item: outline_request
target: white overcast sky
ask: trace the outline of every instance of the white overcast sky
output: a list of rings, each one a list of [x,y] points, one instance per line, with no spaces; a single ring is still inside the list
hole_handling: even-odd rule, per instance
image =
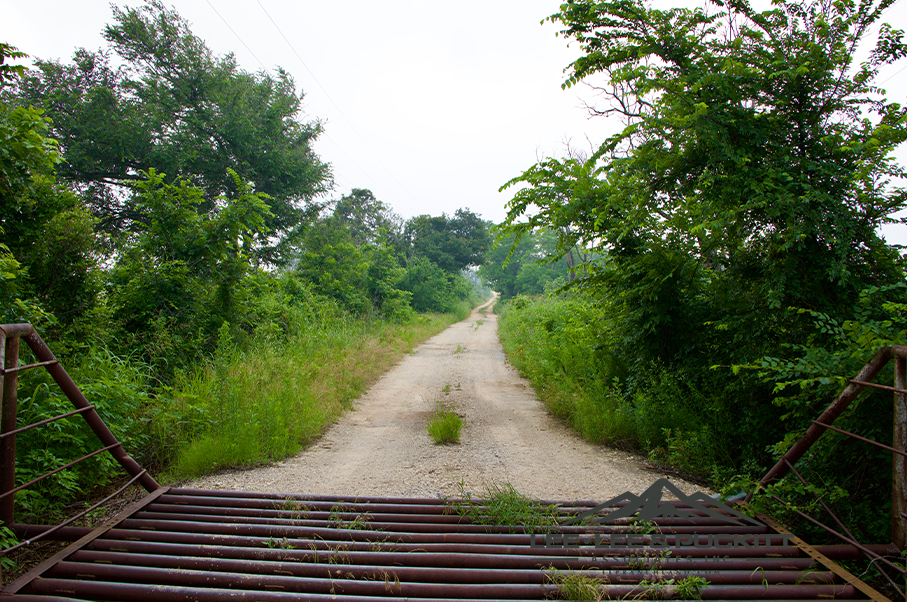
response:
[[[415,0],[284,1],[280,0],[164,0],[190,22],[192,30],[217,54],[234,53],[241,67],[250,72],[280,66],[290,72],[305,95],[305,119],[322,119],[327,129],[314,148],[332,167],[336,186],[330,198],[337,198],[355,188],[368,188],[405,218],[424,213],[435,215],[466,207],[495,222],[502,221],[511,192],[497,189],[543,156],[564,154],[567,142],[581,149],[600,142],[618,126],[599,118],[588,119],[582,101],[590,95],[582,86],[562,91],[563,70],[578,53],[556,34],[555,24],[539,22],[558,10],[559,0],[462,0],[444,3]],[[106,46],[100,32],[111,19],[110,3],[105,0],[0,0],[0,39],[37,58],[69,60],[76,48],[97,49]],[[880,74],[889,98],[907,105],[907,73],[905,60]],[[900,1],[884,17],[897,28],[907,27],[907,2]],[[907,227],[898,226],[885,232],[889,240],[907,245]],[[657,7],[700,4],[692,0],[656,0]],[[140,0],[117,1],[119,5],[137,6]],[[907,163],[907,150],[901,148],[901,163]]]

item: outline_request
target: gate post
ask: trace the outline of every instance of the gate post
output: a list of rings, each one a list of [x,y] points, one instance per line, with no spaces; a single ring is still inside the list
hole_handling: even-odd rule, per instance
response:
[[[0,433],[5,433],[16,429],[17,407],[17,395],[18,373],[14,371],[2,374],[2,411],[0,411]],[[15,488],[15,435],[0,439],[0,492],[6,492]],[[4,331],[1,336],[4,344],[0,364],[6,370],[17,367],[20,338],[17,333],[8,337]],[[0,500],[0,522],[9,528],[13,524],[14,514],[14,496],[10,495]]]
[[[898,454],[893,454],[892,489],[892,539],[894,544],[903,551],[907,546],[907,458]],[[893,441],[892,446],[897,450],[907,451],[907,394],[899,392],[894,392]],[[907,389],[907,358],[894,356],[895,389]]]

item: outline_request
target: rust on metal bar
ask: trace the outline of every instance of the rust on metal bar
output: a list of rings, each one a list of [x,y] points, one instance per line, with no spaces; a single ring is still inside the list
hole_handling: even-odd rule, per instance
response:
[[[18,434],[46,424],[84,412],[94,408],[94,406],[88,406],[88,407],[65,413],[52,418],[47,419],[7,432],[0,434],[0,439]]]
[[[851,437],[861,441],[900,455],[907,457],[907,452],[894,448],[845,430],[814,420],[813,423],[822,427]]]
[[[856,541],[856,538],[850,530],[843,523],[825,502],[819,496],[815,496],[817,501],[819,502],[826,511],[845,532],[850,539]],[[805,486],[809,487],[809,483],[805,479],[796,469],[792,464],[789,464],[789,468]]]
[[[63,392],[78,410],[91,405],[70,377],[59,363],[51,364],[45,367]],[[110,452],[130,476],[137,477],[142,486],[149,492],[159,489],[159,484],[132,458],[120,447],[113,447]],[[91,409],[84,414],[84,418],[104,446],[111,446],[118,442],[112,433],[95,410]],[[57,359],[37,333],[33,331],[23,338],[37,359],[42,362],[53,362]]]
[[[812,523],[826,530],[827,532],[856,547],[875,560],[881,561],[902,574],[907,574],[907,570],[894,564],[887,559],[874,553],[857,542],[847,537],[815,519],[798,510],[793,509],[793,512]],[[778,501],[784,503],[784,500],[776,496],[771,496]]]
[[[34,332],[34,329],[32,325],[28,323],[16,323],[12,324],[8,324],[0,325],[0,332],[6,339],[26,336]]]
[[[783,477],[788,469],[788,461],[792,464],[797,462],[826,429],[813,424],[799,440],[785,453],[783,458],[764,476],[760,483],[761,488]],[[863,385],[850,383],[838,396],[832,404],[823,412],[818,421],[825,424],[830,424],[834,422],[862,390]],[[857,375],[856,381],[871,381],[887,362],[891,355],[891,348],[883,347],[876,352],[872,358]],[[750,492],[746,500],[750,500],[754,492]]]
[[[907,427],[907,392],[903,391],[907,386],[907,359],[897,356],[894,360],[894,377],[896,387],[902,390],[894,394],[893,424],[893,437],[892,444],[894,448],[898,448],[902,457],[892,457],[892,542],[902,550],[907,549],[907,520],[904,515],[907,511],[907,452]]]
[[[38,535],[53,528],[53,525],[38,525],[22,524],[16,523],[10,528],[19,539],[32,539]],[[57,541],[76,541],[93,531],[93,528],[85,527],[65,527],[54,532],[54,537],[50,540]]]
[[[11,490],[3,492],[0,496],[0,499],[11,495],[43,480],[53,475],[85,460],[98,455],[113,448],[120,446],[122,444],[116,443],[116,444],[97,450],[82,457],[63,466],[44,474],[37,478]]]
[[[59,363],[59,360],[52,360],[48,361],[19,366],[15,366],[10,368],[0,368],[0,376],[16,372],[20,372],[38,367],[42,367],[52,365]]]

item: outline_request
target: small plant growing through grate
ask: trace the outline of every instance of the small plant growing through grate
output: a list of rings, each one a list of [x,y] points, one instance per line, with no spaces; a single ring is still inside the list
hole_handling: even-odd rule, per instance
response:
[[[506,526],[513,532],[520,528],[532,532],[548,532],[553,527],[558,525],[558,507],[554,505],[545,505],[516,491],[510,483],[497,484],[492,482],[481,496],[474,496],[471,492],[466,490],[465,483],[460,480],[458,487],[462,501],[451,502],[452,511],[471,519],[472,523],[488,525]]]
[[[606,582],[601,579],[584,574],[580,571],[561,571],[551,566],[548,578],[550,582],[556,586],[560,598],[566,600],[589,601],[599,602],[605,599],[601,586]]]
[[[345,507],[340,503],[332,505],[327,523],[328,527],[340,529],[359,530],[370,530],[371,526],[368,520],[368,515],[364,514],[358,514],[351,520],[344,520],[343,514]]]

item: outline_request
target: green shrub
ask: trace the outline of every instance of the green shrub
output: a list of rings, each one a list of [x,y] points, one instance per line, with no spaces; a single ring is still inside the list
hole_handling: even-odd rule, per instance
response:
[[[432,413],[426,425],[429,434],[436,444],[460,443],[460,434],[463,423],[462,419],[453,411],[440,409]]]

